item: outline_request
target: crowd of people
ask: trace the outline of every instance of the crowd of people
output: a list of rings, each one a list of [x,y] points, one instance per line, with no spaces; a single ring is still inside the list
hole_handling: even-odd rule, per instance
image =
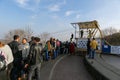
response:
[[[31,37],[31,41],[28,42],[27,38],[23,38],[21,42],[20,41],[20,36],[18,35],[14,35],[13,38],[14,40],[7,44],[4,44],[4,43],[0,41],[0,71],[4,71],[3,70],[6,72],[7,80],[32,80],[32,78],[36,78],[36,80],[40,80],[40,73],[41,63],[44,61],[48,60],[45,55],[48,53],[49,59],[49,60],[54,59],[59,55],[62,54],[74,55],[75,53],[75,49],[76,45],[73,41],[72,43],[72,34],[71,37],[70,42],[66,41],[67,42],[63,42],[57,39],[53,38],[51,38],[47,41],[46,41],[45,45],[42,44],[40,38],[38,37]],[[87,50],[88,58],[94,59],[95,51],[98,45],[98,44],[94,37],[91,41],[89,37],[88,39],[87,44]]]
[[[28,42],[27,38],[23,38],[21,42],[20,41],[20,36],[18,35],[14,35],[13,38],[14,40],[7,44],[4,44],[4,43],[0,41],[0,58],[2,54],[3,58],[4,56],[5,64],[5,68],[4,68],[6,72],[7,78],[7,80],[32,80],[32,77],[33,79],[35,75],[36,80],[40,80],[40,72],[41,64],[45,59],[46,61],[45,57],[45,53],[48,52],[49,56],[49,59],[55,59],[54,54],[55,51],[56,55],[57,56],[61,54],[67,54],[71,55],[75,54],[75,43],[71,41],[69,43],[68,41],[64,42],[63,42],[59,40],[54,38],[49,38],[51,39],[47,41],[45,45],[42,44],[40,38],[38,37],[31,37],[31,41]],[[1,63],[0,66],[1,68]]]

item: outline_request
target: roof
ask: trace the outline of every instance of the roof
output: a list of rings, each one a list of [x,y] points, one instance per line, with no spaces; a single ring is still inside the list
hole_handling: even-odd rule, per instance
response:
[[[84,29],[93,28],[98,28],[98,23],[95,19],[94,21],[82,22],[71,23],[72,25],[76,25],[77,24],[78,25],[80,29]]]

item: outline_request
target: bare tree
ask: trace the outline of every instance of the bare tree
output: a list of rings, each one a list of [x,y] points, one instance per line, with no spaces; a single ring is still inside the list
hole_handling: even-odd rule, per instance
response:
[[[24,28],[26,29],[16,29],[8,31],[7,35],[6,33],[4,38],[6,42],[6,43],[12,41],[13,39],[14,34],[15,35],[19,35],[21,40],[23,37],[24,39],[24,37],[28,39],[29,41],[31,36],[32,36],[33,32],[31,28],[29,27]]]
[[[50,40],[50,33],[44,32],[38,35],[41,39],[41,41],[44,45],[49,38]]]
[[[24,31],[25,31],[25,36],[28,40],[29,41],[30,41],[32,34],[33,36],[33,31],[29,25],[28,27],[26,27]]]
[[[112,35],[112,34],[117,33],[117,29],[116,29],[112,27],[108,28],[107,28],[103,30],[102,29],[103,36]]]
[[[19,35],[22,39],[24,36],[24,32],[25,34],[24,30],[20,29],[14,29],[16,30],[11,30],[7,32],[9,33],[5,34],[5,37],[4,37],[7,42],[9,42],[13,40],[13,36],[15,35]]]

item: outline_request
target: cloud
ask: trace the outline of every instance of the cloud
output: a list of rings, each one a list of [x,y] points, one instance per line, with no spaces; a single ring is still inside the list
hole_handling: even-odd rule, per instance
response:
[[[40,0],[13,0],[17,3],[15,4],[20,7],[25,9],[34,11],[35,10],[39,8]]]
[[[73,14],[74,13],[76,13],[74,11],[70,10],[71,11],[66,11],[65,14],[65,16],[69,16]]]
[[[28,5],[27,4],[28,0],[16,0],[16,2],[22,6]]]
[[[58,4],[60,5],[65,5],[67,3],[66,0],[63,0],[64,1]],[[61,0],[60,0],[60,1],[61,1]]]
[[[50,16],[54,19],[58,19],[60,17],[56,14],[52,15],[54,16]]]
[[[92,12],[87,12],[89,13],[85,14],[86,18],[85,16],[84,19],[88,19],[92,20],[96,19],[98,21],[102,28],[104,28],[108,27],[113,26],[117,28],[119,28],[120,24],[120,4],[119,6],[120,2],[119,0],[116,0],[108,2],[110,0],[106,0],[105,2],[101,4],[101,6],[95,8],[97,9],[90,11]]]
[[[54,12],[59,11],[60,11],[60,5],[54,4],[56,5],[49,6],[48,8],[49,10]]]
[[[35,19],[39,16],[36,14],[31,16],[32,19]]]
[[[79,14],[77,14],[76,17],[78,19],[82,16]]]
[[[60,2],[52,4],[49,5],[48,8],[49,11],[56,12],[60,11],[62,6],[66,4],[66,0],[63,0],[63,2],[60,1]]]

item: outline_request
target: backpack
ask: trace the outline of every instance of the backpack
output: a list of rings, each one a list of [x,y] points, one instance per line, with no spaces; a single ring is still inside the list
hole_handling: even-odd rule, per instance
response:
[[[0,71],[5,70],[6,66],[5,55],[4,56],[5,53],[4,52],[0,50]]]

